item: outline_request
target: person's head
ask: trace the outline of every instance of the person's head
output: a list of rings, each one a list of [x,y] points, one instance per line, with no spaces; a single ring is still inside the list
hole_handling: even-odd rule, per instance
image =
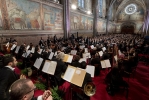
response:
[[[65,55],[64,52],[58,52],[57,56],[56,57],[57,59],[62,60],[63,60]]]
[[[11,55],[5,55],[4,58],[4,66],[8,66],[15,67],[17,65],[17,61],[15,57]]]
[[[16,81],[11,85],[9,92],[10,93],[10,97],[11,99],[9,100],[31,100],[34,94],[34,91],[36,88],[33,83],[30,79],[20,79]]]
[[[87,62],[83,61],[81,63],[81,68],[84,69],[85,69],[87,64],[85,63]]]

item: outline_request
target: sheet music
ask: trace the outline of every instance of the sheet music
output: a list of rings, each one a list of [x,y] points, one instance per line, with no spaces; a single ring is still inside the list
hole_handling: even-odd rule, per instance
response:
[[[80,48],[80,49],[84,49],[85,47],[85,45],[81,45]]]
[[[83,60],[84,61],[86,62],[86,58],[80,58],[79,62],[80,64]]]
[[[39,69],[43,61],[43,58],[37,58],[33,66],[37,68],[38,69]]]
[[[91,77],[94,77],[95,67],[96,66],[87,65],[85,71],[86,69],[86,73],[87,71],[90,75],[91,73]]]
[[[15,52],[17,54],[19,52],[20,46],[17,46]]]
[[[9,41],[6,45],[6,47],[9,46]]]
[[[57,56],[57,50],[54,55],[55,56]]]
[[[48,59],[52,60],[51,59],[53,58],[54,52],[51,52]]]
[[[103,55],[103,51],[99,51],[101,52],[98,52],[101,57]]]
[[[69,63],[71,63],[73,58],[73,56],[71,55],[69,55],[67,61]]]
[[[50,61],[50,65],[48,70],[47,71],[48,74],[54,75],[55,74],[56,66],[57,66],[57,62],[53,61]]]
[[[25,53],[24,52],[22,56],[26,58],[27,58],[31,51],[29,50],[28,49]]]
[[[78,50],[71,50],[71,53],[69,54],[76,55],[77,51]]]
[[[103,47],[102,50],[105,51],[106,49],[106,47]]]
[[[32,47],[31,52],[32,53],[36,52],[35,51],[35,47]]]
[[[106,68],[106,65],[103,59],[101,62],[100,60],[101,66],[102,68]]]
[[[71,84],[72,83],[78,86],[82,87],[82,83],[83,83],[86,72],[85,70],[80,68],[76,68],[75,72],[71,80]]]
[[[18,45],[14,44],[13,45],[11,48],[11,50],[15,50],[13,49]]]
[[[92,48],[90,49],[94,49],[94,45],[89,46]]]
[[[76,68],[72,66],[68,65],[67,69],[64,75],[63,79],[69,82],[70,82],[75,72]]]
[[[27,50],[28,50],[30,46],[28,45],[26,49]]]
[[[50,66],[50,61],[48,61],[46,60],[43,67],[42,71],[46,73],[47,73],[48,70]]]
[[[106,60],[104,60],[104,61],[106,65],[106,67],[111,67],[110,60],[108,59]]]
[[[91,57],[90,53],[83,53],[83,58],[91,58]]]
[[[85,50],[85,53],[88,53],[88,48],[83,49]]]

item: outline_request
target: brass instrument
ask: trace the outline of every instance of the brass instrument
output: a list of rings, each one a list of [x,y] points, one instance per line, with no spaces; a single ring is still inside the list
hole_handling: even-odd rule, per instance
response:
[[[88,96],[93,96],[94,95],[96,91],[96,87],[95,86],[92,82],[89,82],[85,84],[84,89],[84,93]]]

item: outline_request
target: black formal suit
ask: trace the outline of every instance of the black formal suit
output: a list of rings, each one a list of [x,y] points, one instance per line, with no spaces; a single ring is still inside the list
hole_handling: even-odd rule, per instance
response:
[[[19,80],[19,76],[18,76],[14,73],[15,72],[10,69],[11,68],[6,67],[2,67],[0,70],[0,100],[8,100],[9,98],[9,89],[13,82],[17,80],[18,78]]]
[[[86,74],[84,78],[84,79],[82,86],[83,90],[85,85],[85,84],[89,82],[92,82],[91,74],[90,74],[86,72]]]
[[[67,68],[66,64],[61,60],[56,59],[52,59],[52,60],[57,62],[57,64],[54,76],[55,76],[58,82],[61,83],[61,76],[63,72],[64,74]]]

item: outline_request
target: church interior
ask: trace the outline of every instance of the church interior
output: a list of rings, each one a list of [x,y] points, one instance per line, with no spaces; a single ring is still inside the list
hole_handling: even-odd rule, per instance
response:
[[[8,62],[12,68],[15,72],[15,75],[23,75],[34,83],[37,89],[34,92],[34,97],[38,97],[40,95],[44,95],[44,90],[50,90],[53,99],[44,99],[47,100],[128,100],[149,100],[149,33],[149,0],[0,0],[0,91],[5,91],[5,92],[0,93],[0,100],[18,100],[13,98],[13,96],[8,93],[10,87],[16,80],[8,83],[1,77],[5,77],[4,69],[9,66],[4,63]],[[17,63],[11,65],[13,61],[5,61],[8,56],[16,59]],[[10,76],[6,75],[6,79],[10,79]],[[20,100],[31,100],[29,99],[17,99]],[[3,84],[4,80],[6,84]]]

